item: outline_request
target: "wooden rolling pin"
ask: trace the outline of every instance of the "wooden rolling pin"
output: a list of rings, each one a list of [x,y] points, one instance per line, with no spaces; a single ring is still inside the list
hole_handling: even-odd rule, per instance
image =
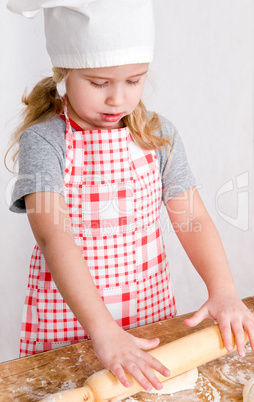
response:
[[[224,346],[224,343],[218,325],[214,325],[181,338],[159,347],[148,352],[168,368],[171,372],[171,377],[165,377],[156,371],[157,378],[162,382],[179,375],[183,373],[229,353]],[[102,370],[89,377],[85,382],[84,387],[66,391],[51,396],[43,400],[43,402],[57,402],[58,400],[62,402],[82,402],[86,401],[91,402],[115,402],[144,390],[128,373],[127,376],[131,386],[126,389],[109,370]],[[236,347],[233,337],[233,346],[235,351]],[[247,334],[245,334],[245,342],[247,342]]]

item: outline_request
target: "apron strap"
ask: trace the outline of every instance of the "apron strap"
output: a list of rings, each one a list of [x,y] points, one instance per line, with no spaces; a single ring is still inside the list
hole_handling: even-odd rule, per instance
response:
[[[69,121],[71,125],[71,127],[77,131],[84,131],[80,126],[71,119],[69,117]],[[63,112],[60,116],[66,123],[66,117],[64,113]]]

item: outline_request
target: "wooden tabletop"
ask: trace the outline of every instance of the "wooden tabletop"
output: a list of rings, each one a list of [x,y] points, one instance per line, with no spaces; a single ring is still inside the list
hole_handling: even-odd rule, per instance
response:
[[[83,386],[85,380],[95,372],[103,368],[93,350],[91,341],[86,341],[77,344],[0,364],[0,401],[8,402],[12,401],[29,402],[38,401],[47,395],[69,389]],[[229,402],[242,401],[242,389],[244,384],[254,373],[254,354],[251,350],[249,344],[246,345],[246,357],[241,358],[234,352],[204,365],[199,367],[199,376],[195,388],[170,395],[157,396],[140,393],[124,401],[131,401],[131,400],[151,402],[203,401],[225,401]],[[190,314],[181,316],[130,330],[132,334],[146,338],[159,337],[162,345],[201,329],[213,324],[212,320],[207,320],[194,328],[188,328],[182,323]],[[254,296],[243,300],[249,309],[254,312]]]

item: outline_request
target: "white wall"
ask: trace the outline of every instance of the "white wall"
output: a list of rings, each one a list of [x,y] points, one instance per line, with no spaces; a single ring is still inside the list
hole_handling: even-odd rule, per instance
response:
[[[157,25],[157,43],[154,61],[151,66],[151,84],[146,87],[145,99],[149,108],[154,109],[173,121],[182,136],[191,166],[203,199],[221,235],[241,298],[253,295],[254,274],[253,227],[253,40],[254,6],[252,0],[154,0]],[[21,95],[25,87],[31,88],[39,79],[51,73],[51,65],[45,50],[42,15],[31,21],[10,13],[1,1],[0,6],[0,83],[1,161],[7,146],[8,138],[17,121]],[[5,169],[2,162],[0,166],[0,179],[1,193],[0,202],[1,220],[0,235],[1,259],[0,282],[0,362],[18,357],[20,324],[30,257],[34,242],[26,217],[9,212],[6,199],[12,177]],[[164,230],[165,240],[170,262],[179,315],[197,309],[206,300],[206,289],[188,260],[169,224]],[[244,187],[237,188],[237,178]],[[164,209],[161,216],[166,217]],[[223,187],[227,182],[229,187]],[[221,194],[216,203],[221,188]],[[229,191],[232,184],[233,190]]]

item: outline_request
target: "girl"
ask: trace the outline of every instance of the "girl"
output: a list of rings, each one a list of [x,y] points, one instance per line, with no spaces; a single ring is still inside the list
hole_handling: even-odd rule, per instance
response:
[[[198,194],[179,136],[172,123],[154,113],[149,115],[142,103],[141,98],[153,49],[153,25],[151,0],[95,0],[91,1],[49,0],[11,0],[8,8],[31,17],[44,7],[47,48],[54,66],[54,75],[39,82],[24,100],[26,106],[23,123],[14,136],[14,142],[19,144],[19,175],[13,192],[12,211],[27,212],[30,224],[37,242],[31,260],[29,280],[23,316],[21,340],[21,356],[47,350],[91,338],[96,353],[105,366],[110,369],[125,386],[129,386],[125,372],[129,373],[147,390],[163,388],[152,369],[169,377],[170,371],[144,351],[158,346],[159,339],[148,340],[134,337],[123,330],[175,316],[175,304],[159,221],[159,213],[162,199],[165,204],[173,226],[181,228],[183,223],[189,223],[189,231],[178,230],[177,234],[190,259],[207,286],[210,299],[185,324],[193,327],[206,318],[216,319],[219,323],[226,348],[232,350],[231,329],[234,333],[239,354],[244,355],[244,328],[248,334],[254,350],[254,318],[238,297],[219,236]],[[66,94],[62,98],[57,91],[57,82],[65,82]]]

